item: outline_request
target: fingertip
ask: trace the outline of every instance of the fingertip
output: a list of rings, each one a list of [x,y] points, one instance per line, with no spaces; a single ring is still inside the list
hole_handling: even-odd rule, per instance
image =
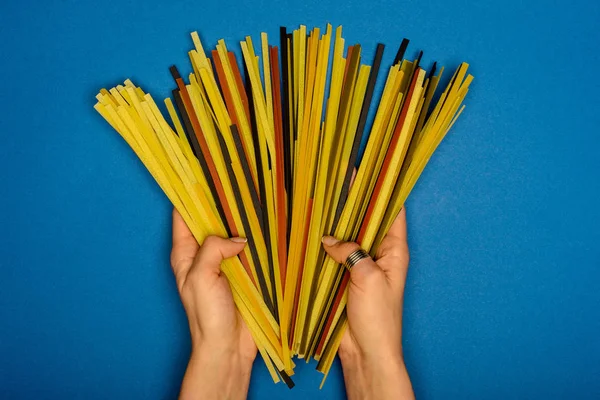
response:
[[[172,215],[173,224],[172,225],[172,236],[171,265],[175,273],[176,277],[179,281],[181,274],[185,274],[187,269],[189,269],[191,262],[197,254],[199,246],[195,238],[192,234],[180,213],[174,208]]]
[[[396,220],[406,220],[406,207],[407,206],[403,205],[398,214],[396,218]]]
[[[352,187],[354,183],[357,173],[357,170],[358,169],[354,168],[353,169],[352,175],[350,181],[350,185],[348,186]]]
[[[177,209],[174,208],[172,215],[172,239],[173,247],[188,246],[197,250],[198,244],[192,233],[188,227],[185,221]]]
[[[173,208],[172,215],[172,219],[173,227],[179,227],[184,221],[181,215],[176,208]]]
[[[351,253],[356,250],[360,248],[359,245],[353,242],[347,242],[341,241],[335,238],[330,236],[325,236],[322,240],[326,253],[339,264],[342,264]]]
[[[322,242],[324,246],[330,247],[335,245],[335,244],[339,243],[339,240],[332,236],[323,236],[322,238]]]
[[[241,253],[245,248],[248,242],[248,239],[243,237],[233,237],[228,239],[230,240],[229,241],[233,243],[234,247],[230,253],[231,254],[229,257],[224,257],[227,258],[232,257]],[[227,254],[224,254],[224,256],[227,256]]]
[[[204,242],[201,247],[201,254],[204,260],[211,264],[218,266],[224,260],[235,256],[242,252],[246,245],[247,239],[239,237],[229,238],[223,238],[211,235],[205,238]]]
[[[387,235],[390,236],[399,238],[405,241],[407,236],[406,219],[406,208],[407,207],[403,206],[392,224],[389,229]]]

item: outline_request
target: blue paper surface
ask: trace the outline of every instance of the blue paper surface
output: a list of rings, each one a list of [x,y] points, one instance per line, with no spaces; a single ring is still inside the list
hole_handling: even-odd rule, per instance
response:
[[[174,87],[167,67],[174,63],[188,73],[187,51],[192,47],[189,31],[198,30],[207,48],[223,37],[232,49],[246,35],[267,31],[275,44],[279,26],[343,24],[347,44],[362,43],[364,60],[371,63],[377,41],[387,45],[383,66],[388,67],[403,36],[410,38],[409,57],[422,48],[426,67],[435,60],[450,69],[467,60],[475,77],[463,115],[434,155],[407,203],[411,265],[406,291],[404,343],[406,361],[418,399],[600,399],[600,109],[598,80],[600,3],[592,1],[330,1],[281,2],[277,1],[58,1],[4,0],[0,5],[0,136],[0,229],[0,399],[175,399],[189,353],[189,332],[169,265],[171,205],[126,144],[92,108],[98,88],[112,86],[129,77],[160,100]],[[317,390],[321,375],[299,360],[294,390],[272,383],[260,358],[253,369],[250,399],[345,399],[341,368],[337,361],[323,391]]]

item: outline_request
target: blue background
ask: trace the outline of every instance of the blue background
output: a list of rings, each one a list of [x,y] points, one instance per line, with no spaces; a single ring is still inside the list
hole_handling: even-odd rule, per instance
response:
[[[432,159],[407,203],[412,262],[406,292],[404,344],[408,368],[418,397],[426,399],[600,399],[600,111],[598,73],[600,4],[596,1],[355,1],[307,1],[291,3],[273,1],[123,1],[117,2],[4,0],[0,6],[0,135],[0,232],[0,398],[175,399],[189,352],[189,332],[169,266],[171,205],[125,143],[92,109],[97,90],[130,77],[160,100],[174,87],[167,68],[173,63],[188,72],[189,31],[198,30],[208,48],[223,36],[233,49],[244,35],[267,31],[275,43],[279,26],[343,24],[347,44],[363,43],[365,60],[370,63],[378,40],[389,46],[383,63],[388,66],[402,37],[411,38],[410,57],[423,48],[426,67],[435,59],[452,70],[463,60],[470,62],[475,77],[464,114]],[[261,361],[255,363],[249,398],[344,398],[341,370],[337,362],[323,391],[317,389],[320,378],[313,365],[299,364],[294,391],[272,383]]]

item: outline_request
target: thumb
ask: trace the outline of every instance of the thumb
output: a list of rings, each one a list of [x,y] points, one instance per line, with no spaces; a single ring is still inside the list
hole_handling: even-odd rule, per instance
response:
[[[223,260],[238,255],[244,248],[248,239],[237,237],[227,239],[214,236],[207,236],[200,248],[195,263],[196,268],[200,269],[207,273],[220,274],[220,265]]]
[[[329,236],[325,236],[322,240],[323,246],[327,254],[331,257],[338,263],[343,264],[350,254],[362,248],[357,243],[340,241],[333,237]],[[350,270],[350,278],[353,283],[360,286],[368,275],[381,270],[373,260],[369,257],[358,261]]]

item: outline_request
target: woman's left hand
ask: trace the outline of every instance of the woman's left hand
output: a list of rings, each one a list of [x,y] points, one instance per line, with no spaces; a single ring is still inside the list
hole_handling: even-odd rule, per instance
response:
[[[180,399],[200,398],[205,399],[227,398],[231,399],[246,398],[252,365],[257,353],[257,348],[249,331],[236,308],[228,281],[220,269],[221,262],[240,253],[246,245],[246,239],[242,238],[225,239],[214,236],[208,236],[200,247],[180,215],[175,209],[173,215],[173,244],[171,256],[171,263],[181,299],[189,321],[192,345],[192,352],[181,388]]]

